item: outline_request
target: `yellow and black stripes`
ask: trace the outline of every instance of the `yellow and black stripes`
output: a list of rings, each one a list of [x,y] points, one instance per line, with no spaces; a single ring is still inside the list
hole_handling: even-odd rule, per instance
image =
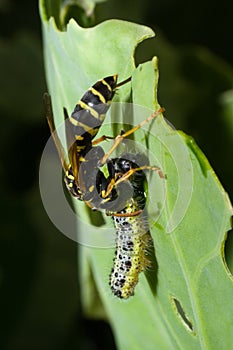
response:
[[[73,143],[69,151],[69,158],[70,164],[65,173],[65,182],[68,189],[75,198],[86,201],[83,197],[87,198],[88,203],[87,204],[91,206],[91,202],[89,203],[90,192],[88,188],[92,189],[92,183],[89,181],[84,182],[83,178],[87,176],[85,174],[92,175],[93,170],[89,167],[94,164],[94,168],[98,167],[96,159],[93,164],[93,159],[87,158],[88,153],[93,150],[92,142],[99,130],[105,118],[105,116],[109,108],[117,86],[117,75],[113,75],[98,81],[86,92],[77,104],[70,117],[69,118],[65,109],[64,111],[67,121],[66,127],[68,131],[67,139],[72,139],[66,143]],[[81,164],[85,164],[82,171],[80,171]],[[96,181],[91,175],[91,181]],[[95,152],[90,153],[95,157]],[[105,155],[102,151],[102,157]]]
[[[83,200],[83,194],[80,189],[73,174],[72,168],[70,164],[65,174],[64,181],[65,183],[67,188],[72,195],[76,198],[80,200]]]
[[[146,214],[144,210],[146,202],[146,197],[144,189],[144,184],[146,180],[143,170],[148,169],[159,172],[159,168],[146,165],[138,166],[134,155],[123,155],[118,158],[110,159],[112,152],[124,138],[128,136],[161,113],[162,109],[155,112],[144,121],[136,126],[132,130],[118,136],[109,151],[105,154],[103,149],[96,145],[101,141],[97,140],[93,141],[103,122],[115,93],[116,88],[128,82],[130,78],[117,85],[117,74],[98,81],[86,92],[77,104],[70,117],[69,117],[65,108],[64,113],[66,121],[66,130],[67,144],[71,144],[70,139],[74,141],[69,150],[69,163],[66,162],[66,155],[60,142],[54,126],[51,102],[48,94],[46,98],[47,117],[48,123],[60,156],[65,174],[65,182],[68,189],[74,197],[85,202],[90,208],[99,210],[103,209],[107,211],[107,215],[111,215],[116,229],[116,251],[110,281],[111,289],[115,296],[126,299],[134,294],[134,290],[141,272],[151,265],[147,255],[147,251],[150,246],[151,239]],[[101,166],[107,163],[108,175],[101,171]],[[164,176],[161,172],[160,177]]]
[[[113,75],[105,78],[96,82],[83,96],[77,104],[69,119],[71,125],[71,129],[73,133],[76,140],[77,150],[81,155],[85,155],[89,150],[91,146],[91,142],[98,132],[105,118],[105,116],[109,108],[111,102],[114,96],[117,85],[117,75]]]

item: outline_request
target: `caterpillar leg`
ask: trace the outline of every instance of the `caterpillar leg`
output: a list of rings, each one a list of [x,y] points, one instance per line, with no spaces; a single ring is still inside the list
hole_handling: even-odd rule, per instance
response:
[[[140,215],[142,212],[142,210],[140,210],[130,213],[118,213],[106,211],[106,215],[108,216],[121,217],[132,217]]]

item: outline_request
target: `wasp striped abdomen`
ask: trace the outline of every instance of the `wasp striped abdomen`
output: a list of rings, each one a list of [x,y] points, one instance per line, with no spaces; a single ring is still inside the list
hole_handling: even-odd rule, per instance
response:
[[[83,96],[77,104],[69,119],[72,126],[73,133],[76,141],[77,151],[80,155],[85,155],[89,150],[92,147],[91,142],[98,132],[105,118],[105,116],[110,106],[110,104],[114,96],[117,85],[117,75],[113,75],[100,80],[93,85]]]
[[[87,91],[79,101],[76,106],[70,117],[68,117],[66,110],[64,112],[68,121],[67,128],[67,136],[68,144],[71,145],[69,152],[70,165],[65,175],[65,183],[71,194],[78,199],[86,201],[86,198],[91,198],[90,193],[94,187],[93,184],[89,184],[91,180],[95,184],[95,180],[92,175],[93,171],[89,167],[94,164],[94,168],[96,168],[99,159],[92,159],[94,155],[88,157],[88,153],[93,150],[92,140],[94,139],[105,118],[105,116],[109,108],[117,87],[117,81],[118,75],[113,75],[98,81]],[[80,169],[81,164],[85,164],[84,169]],[[89,179],[90,181],[86,181],[83,179]],[[84,170],[89,166],[88,170]]]

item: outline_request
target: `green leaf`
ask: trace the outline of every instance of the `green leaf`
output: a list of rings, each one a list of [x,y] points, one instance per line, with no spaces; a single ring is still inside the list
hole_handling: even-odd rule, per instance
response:
[[[162,117],[158,119],[150,132],[149,147],[152,151],[157,152],[157,156],[167,177],[166,184],[166,197],[165,204],[158,222],[153,222],[152,216],[151,231],[154,241],[158,266],[158,275],[153,271],[147,272],[148,278],[153,278],[152,289],[145,276],[141,275],[139,284],[136,288],[135,296],[126,302],[117,300],[107,290],[106,265],[110,264],[109,273],[111,268],[111,262],[114,252],[110,253],[103,250],[92,250],[87,248],[102,297],[115,331],[119,348],[136,348],[150,349],[152,343],[154,348],[165,349],[195,349],[200,348],[207,349],[222,348],[224,342],[224,349],[230,348],[232,336],[229,331],[233,313],[232,299],[233,287],[232,278],[225,263],[223,251],[226,233],[230,228],[230,217],[233,212],[227,196],[205,157],[196,145],[193,139],[172,129],[164,121]],[[135,79],[147,81],[149,87],[152,74],[153,65],[145,64],[149,67],[139,68]],[[155,205],[157,201],[156,192],[153,186],[148,189],[153,193],[149,206]],[[173,227],[167,226],[173,217]],[[179,210],[172,216],[177,204]],[[153,208],[149,208],[149,212],[153,212]],[[138,98],[136,103],[142,102]],[[137,86],[138,80],[133,87]]]
[[[148,189],[148,207],[150,226],[156,253],[157,267],[141,274],[134,296],[125,301],[120,300],[113,296],[108,285],[109,275],[113,262],[114,249],[80,247],[83,268],[81,272],[83,303],[89,315],[104,315],[104,309],[113,328],[119,349],[215,349],[231,349],[232,338],[233,306],[232,300],[233,290],[233,279],[226,265],[224,257],[224,244],[227,232],[230,228],[230,220],[232,209],[227,195],[223,189],[209,163],[192,138],[187,136],[171,127],[162,116],[134,134],[135,142],[148,149],[150,164],[161,166],[167,180],[160,180],[156,174],[152,174]],[[158,71],[156,58],[135,68],[133,56],[137,44],[145,38],[152,35],[152,31],[145,27],[123,21],[111,20],[89,29],[83,29],[71,20],[68,25],[66,32],[59,32],[53,19],[48,20],[42,11],[46,71],[49,90],[52,96],[55,114],[57,123],[62,120],[62,109],[65,105],[70,112],[78,99],[93,82],[105,76],[118,73],[121,81],[133,74],[132,87],[134,125],[150,115],[158,106],[156,95]],[[119,89],[118,101],[129,101],[129,84]],[[108,226],[98,227],[88,226],[94,236],[100,236],[102,230],[108,230]],[[80,220],[79,229],[80,234],[86,234],[88,225]],[[84,203],[80,203],[77,210],[88,220]],[[105,309],[98,303],[94,302],[99,296]],[[108,130],[108,126],[102,126],[101,134]],[[96,284],[90,283],[93,277]]]
[[[57,29],[53,16],[48,20],[46,9],[44,1],[40,1],[40,7],[43,26],[43,30],[45,65],[47,81],[50,94],[56,101],[54,107],[56,119],[61,121],[63,120],[62,111],[64,105],[71,111],[76,103],[78,98],[94,83],[101,78],[118,73],[120,82],[121,81],[131,76],[135,66],[133,56],[136,47],[141,41],[154,35],[153,31],[147,27],[124,21],[114,20],[110,20],[102,23],[93,28],[89,28],[85,29],[79,26],[74,20],[70,20],[67,26],[66,32],[62,32]],[[119,90],[118,97],[120,101],[125,101],[129,98],[130,88],[128,83]]]

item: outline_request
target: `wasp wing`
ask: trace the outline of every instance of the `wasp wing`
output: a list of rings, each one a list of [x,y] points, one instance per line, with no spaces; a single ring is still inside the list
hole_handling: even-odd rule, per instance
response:
[[[51,97],[48,93],[44,93],[43,99],[44,101],[44,105],[46,117],[50,130],[52,136],[60,158],[62,166],[65,173],[68,169],[68,166],[66,160],[66,153],[63,147],[56,130],[54,122],[54,117],[53,113]]]
[[[68,150],[68,155],[72,170],[73,175],[76,181],[77,184],[78,182],[79,161],[79,160],[77,152],[77,148],[74,135],[72,130],[72,126],[70,122],[68,121],[69,117],[68,113],[66,108],[63,108],[64,115],[65,121],[65,125],[66,139]]]

